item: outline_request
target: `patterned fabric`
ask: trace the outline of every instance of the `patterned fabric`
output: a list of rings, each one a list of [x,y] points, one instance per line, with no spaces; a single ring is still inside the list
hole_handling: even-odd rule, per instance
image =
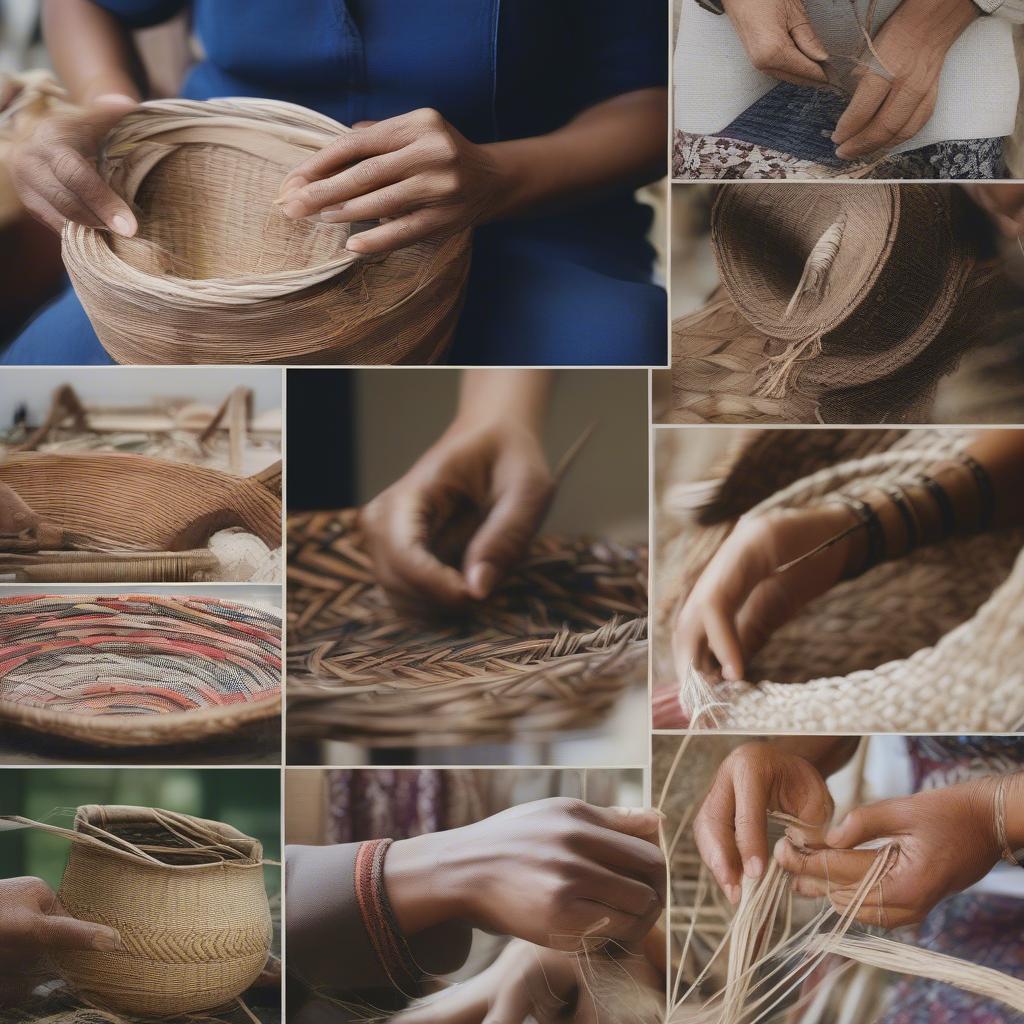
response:
[[[986,775],[1012,772],[1024,768],[1024,739],[994,736],[977,737],[973,736],[958,737],[908,736],[906,741],[912,768],[914,792],[943,788]]]
[[[875,165],[847,164],[845,171],[811,160],[803,160],[765,146],[719,136],[699,135],[676,131],[673,152],[673,176],[678,179],[728,180],[759,179],[826,178],[848,176],[882,179],[940,179],[945,180],[996,179],[1004,176],[1003,139],[982,139],[944,142],[890,157]]]
[[[400,839],[437,831],[446,827],[445,814],[445,780],[443,771],[425,769],[364,771],[347,769],[328,772],[328,843],[347,843],[381,837]]]

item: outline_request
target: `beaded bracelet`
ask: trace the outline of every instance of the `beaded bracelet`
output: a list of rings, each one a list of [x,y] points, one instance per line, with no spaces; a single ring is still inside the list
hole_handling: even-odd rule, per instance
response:
[[[994,800],[995,806],[995,821],[997,844],[999,845],[1002,859],[1015,867],[1024,867],[1024,859],[1020,859],[1023,851],[1014,852],[1010,847],[1007,833],[1006,810],[1006,787],[1009,775],[1001,775],[998,781]]]
[[[897,509],[905,527],[907,542],[905,554],[911,554],[917,547],[920,540],[920,528],[913,508],[902,487],[897,484],[884,490]]]
[[[855,575],[861,575],[882,561],[886,553],[886,542],[883,528],[877,513],[870,504],[862,500],[846,494],[838,494],[838,499],[856,515],[867,532],[868,545],[866,555],[862,564]]]
[[[976,459],[968,453],[964,453],[959,456],[959,461],[970,470],[978,492],[980,508],[977,526],[979,531],[986,531],[990,529],[994,518],[996,505],[994,484],[988,470]]]

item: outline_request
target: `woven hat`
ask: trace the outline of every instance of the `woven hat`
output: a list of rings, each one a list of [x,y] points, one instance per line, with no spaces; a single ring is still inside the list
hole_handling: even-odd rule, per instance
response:
[[[140,227],[136,237],[128,239],[80,225],[68,224],[63,235],[63,261],[102,344],[121,363],[427,363],[442,357],[456,324],[469,264],[469,233],[420,242],[378,259],[365,259],[345,249],[351,225],[289,220],[275,203],[282,181],[297,164],[350,130],[329,118],[296,105],[269,100],[229,99],[202,102],[178,100],[149,102],[124,118],[106,138],[98,166],[103,177],[133,206]]]
[[[766,182],[720,188],[712,212],[712,244],[723,287],[706,308],[674,324],[674,383],[677,408],[693,410],[693,419],[734,419],[875,421],[892,420],[894,411],[931,394],[939,378],[991,318],[995,273],[980,263],[969,203],[956,189],[927,185],[817,183],[798,187]]]
[[[57,896],[69,915],[119,930],[123,948],[113,951],[56,951],[51,956],[58,970],[82,997],[101,1007],[130,1014],[165,1017],[211,1010],[235,999],[256,980],[266,964],[271,945],[272,925],[264,878],[262,844],[225,824],[154,808],[91,805],[78,808],[72,830],[7,815],[4,820],[57,834],[71,841],[70,852]]]
[[[355,510],[290,515],[288,533],[288,728],[290,737],[346,738],[368,746],[451,745],[544,736],[598,724],[628,685],[643,678],[647,660],[647,550],[547,537],[535,542],[528,558],[491,598],[462,619],[427,623],[395,609],[376,583]]]
[[[277,717],[280,713],[281,621],[276,613],[231,601],[207,597],[165,597],[153,595],[71,596],[29,594],[0,598],[0,721],[96,746],[129,747],[195,742],[232,734],[252,723]]]

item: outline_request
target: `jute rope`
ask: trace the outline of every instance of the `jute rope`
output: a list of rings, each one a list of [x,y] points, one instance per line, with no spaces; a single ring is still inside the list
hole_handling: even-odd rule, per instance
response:
[[[206,597],[163,597],[154,595],[66,596],[31,594],[0,598],[0,721],[98,746],[132,747],[197,741],[230,734],[251,723],[275,717],[280,713],[281,655],[281,619],[276,613],[230,601]]]
[[[63,234],[63,261],[104,348],[121,363],[427,363],[442,357],[456,324],[469,264],[469,233],[417,243],[378,259],[363,259],[344,247],[353,226],[312,220],[292,221],[274,204],[282,181],[298,163],[351,129],[297,105],[262,99],[227,99],[210,101],[165,100],[147,103],[123,119],[106,138],[99,164],[101,174],[134,208],[139,224],[138,236],[128,239],[70,223]]]
[[[8,826],[40,829],[67,838],[72,845],[57,896],[70,915],[118,929],[123,948],[113,951],[64,951],[53,954],[59,974],[89,1003],[121,1012],[149,1016],[171,1016],[211,1010],[235,999],[255,981],[266,964],[271,944],[271,915],[264,883],[264,859],[260,843],[225,824],[152,808],[105,806],[79,807],[72,830],[13,816],[0,817]]]

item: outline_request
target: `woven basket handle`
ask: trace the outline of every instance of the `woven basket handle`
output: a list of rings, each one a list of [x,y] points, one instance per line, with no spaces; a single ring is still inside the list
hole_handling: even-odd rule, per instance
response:
[[[257,483],[279,498],[282,494],[282,463],[279,459],[278,461],[267,467],[263,470],[248,478]]]

